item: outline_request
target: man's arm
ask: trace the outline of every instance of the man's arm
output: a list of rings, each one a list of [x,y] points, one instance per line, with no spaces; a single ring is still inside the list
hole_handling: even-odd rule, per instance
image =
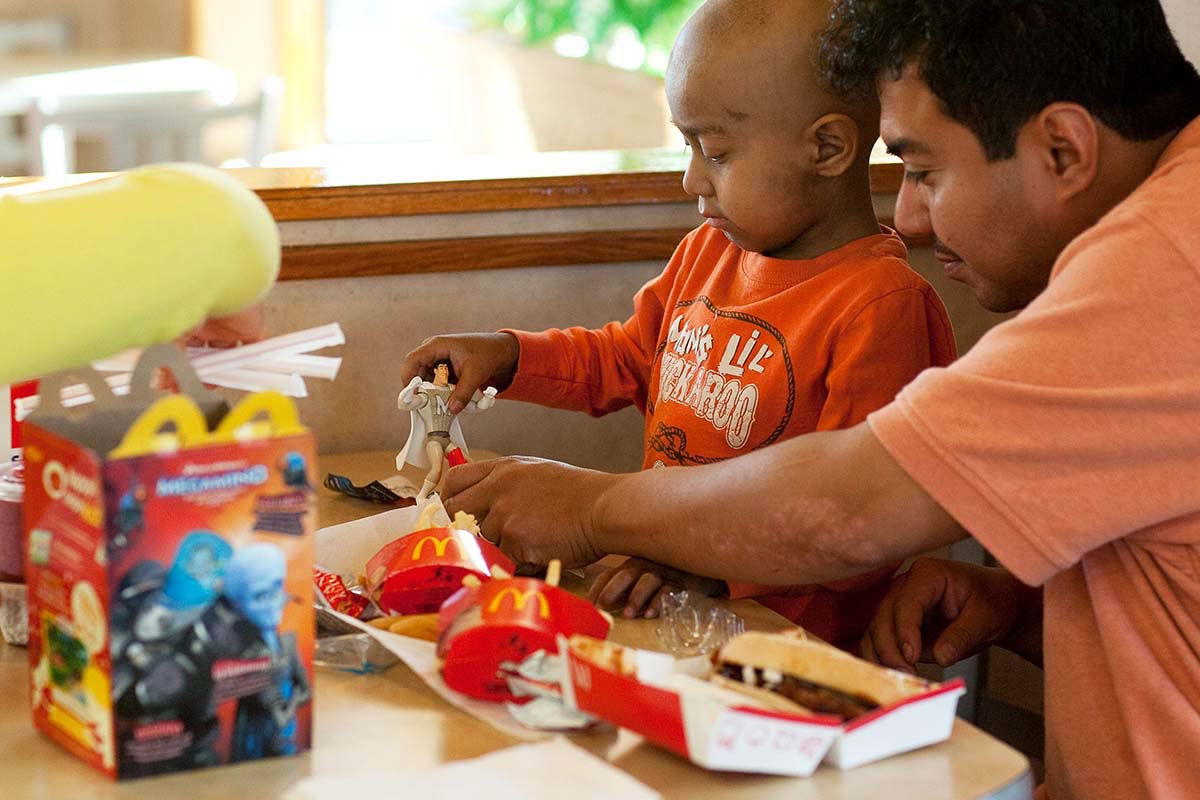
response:
[[[589,563],[610,552],[634,555],[701,575],[774,585],[820,582],[846,577],[958,540],[966,532],[892,460],[865,423],[847,430],[802,436],[741,457],[706,466],[653,470],[614,476],[532,459],[502,459],[459,466],[449,472],[445,494],[449,512],[464,509],[482,518],[483,534],[520,562],[542,564],[559,557],[568,566]]]

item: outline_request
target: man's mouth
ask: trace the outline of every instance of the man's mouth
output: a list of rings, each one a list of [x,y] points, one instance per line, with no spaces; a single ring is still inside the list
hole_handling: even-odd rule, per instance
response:
[[[721,216],[709,215],[705,215],[706,224],[718,230],[726,230],[727,220]]]
[[[935,242],[933,249],[934,253],[936,259],[943,264],[944,271],[948,278],[952,279],[956,279],[959,274],[966,266],[962,258],[956,253],[943,245],[939,242]]]

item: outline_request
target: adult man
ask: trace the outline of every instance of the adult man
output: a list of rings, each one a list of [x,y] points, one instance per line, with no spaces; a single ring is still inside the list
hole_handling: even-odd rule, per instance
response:
[[[519,561],[584,563],[610,551],[636,555],[702,574],[714,566],[738,580],[797,583],[833,579],[954,541],[969,531],[1024,583],[1043,586],[1047,695],[1047,787],[1052,797],[1179,797],[1200,795],[1195,753],[1200,746],[1200,387],[1200,203],[1200,78],[1178,51],[1156,0],[840,0],[828,35],[824,59],[834,83],[845,92],[878,85],[884,141],[907,162],[895,220],[904,233],[934,235],[949,275],[969,285],[985,307],[1025,311],[992,331],[953,367],[927,371],[867,423],[847,431],[806,436],[715,466],[615,476],[518,459],[470,465],[450,473],[449,506],[483,513],[483,531]],[[992,636],[1014,634],[1021,608],[1006,575],[986,597],[1009,599]]]

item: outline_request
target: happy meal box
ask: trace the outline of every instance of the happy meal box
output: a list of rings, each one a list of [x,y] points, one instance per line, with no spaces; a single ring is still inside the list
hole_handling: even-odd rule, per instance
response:
[[[439,616],[439,635],[437,653],[442,662],[442,677],[449,687],[474,698],[498,702],[516,700],[504,675],[506,665],[517,665],[537,651],[556,652],[558,635],[581,634],[599,639],[607,636],[611,622],[589,602],[558,587],[533,578],[516,577],[504,580],[490,580],[479,585],[466,587],[443,604]]]
[[[313,615],[309,600],[315,508],[308,473],[314,457],[313,437],[298,421],[292,401],[272,392],[246,396],[233,410],[202,387],[176,352],[148,349],[134,374],[130,396],[115,399],[94,372],[84,376],[98,400],[81,415],[60,408],[61,374],[42,382],[42,407],[26,422],[26,561],[29,595],[32,710],[35,727],[72,753],[116,779],[129,778],[300,752],[311,747]],[[149,393],[150,371],[166,363],[186,393],[156,397]]]

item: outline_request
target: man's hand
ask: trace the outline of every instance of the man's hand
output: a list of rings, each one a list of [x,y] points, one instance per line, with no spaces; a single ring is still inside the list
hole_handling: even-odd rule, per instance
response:
[[[1027,587],[1006,570],[937,559],[922,558],[915,562],[910,570],[899,577],[880,605],[862,640],[862,657],[893,668],[913,672],[917,661],[934,661],[942,666],[947,666],[995,644],[1007,647],[1036,663],[1040,663],[1041,591]]]
[[[184,346],[199,347],[229,348],[244,344],[260,341],[264,336],[266,327],[262,304],[259,303],[233,315],[211,318],[182,336],[178,342]]]
[[[222,317],[212,317],[176,339],[176,345],[181,348],[192,347],[230,348],[263,340],[266,331],[265,318],[262,303],[258,303],[240,312]],[[156,389],[172,392],[179,392],[179,387],[175,377],[168,370],[160,369],[154,373],[152,384]]]
[[[688,590],[715,597],[727,594],[728,587],[724,581],[696,575],[640,558],[630,558],[620,565],[606,570],[595,578],[589,590],[588,599],[599,607],[613,611],[621,607],[623,617],[631,619],[641,615],[651,619],[660,615],[662,598],[673,591]]]
[[[510,457],[462,464],[449,470],[442,495],[447,511],[452,517],[459,509],[474,514],[480,525],[482,537],[496,544],[518,564],[546,565],[553,559],[561,559],[565,568],[590,564],[605,555],[595,547],[591,514],[596,501],[619,476],[526,457]]]
[[[430,337],[405,356],[401,371],[401,378],[406,381],[413,377],[429,374],[435,361],[449,359],[455,374],[455,388],[448,403],[451,413],[458,414],[467,406],[476,391],[486,384],[502,390],[508,387],[516,370],[519,358],[519,345],[516,337],[505,333],[472,333]]]

